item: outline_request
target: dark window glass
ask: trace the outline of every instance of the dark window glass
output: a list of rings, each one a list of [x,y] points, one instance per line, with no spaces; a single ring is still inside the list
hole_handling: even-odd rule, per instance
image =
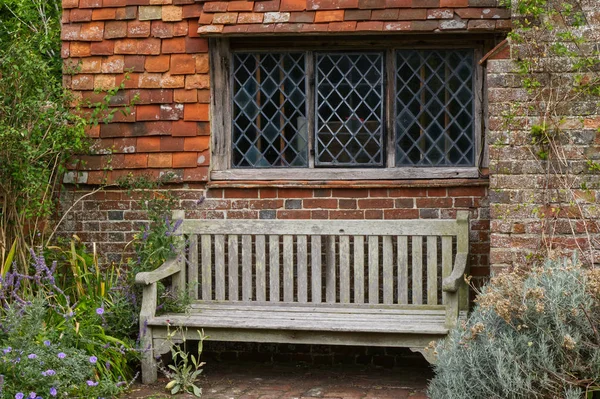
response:
[[[232,159],[233,167],[308,167],[308,139],[306,109],[306,84],[305,55],[300,53],[233,53],[233,135],[232,139],[233,149]]]
[[[383,142],[383,55],[379,53],[333,53],[333,54],[316,54],[316,125],[315,166],[382,166],[384,149]]]
[[[473,50],[403,50],[396,53],[396,166],[466,166],[473,165],[475,156],[473,127],[474,113],[473,90]]]

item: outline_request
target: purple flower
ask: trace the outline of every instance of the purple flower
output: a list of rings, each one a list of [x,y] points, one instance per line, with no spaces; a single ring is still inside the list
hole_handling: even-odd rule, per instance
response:
[[[29,398],[34,399],[38,396],[37,395],[35,392],[30,392],[29,397]]]
[[[24,394],[22,392],[18,392],[15,396],[15,399],[22,399],[24,398]]]
[[[28,357],[30,359],[36,359],[37,357],[37,355],[32,353],[33,354],[29,354]]]
[[[93,386],[97,386],[98,384],[98,382],[95,382],[91,380],[87,380],[86,382],[88,386],[92,387]]]
[[[50,390],[50,394],[51,396],[55,396],[57,395],[57,391],[55,387],[51,387]]]
[[[46,340],[43,342],[45,346],[50,346],[51,344],[52,343],[48,340]]]
[[[98,357],[92,356],[89,358],[89,362],[93,364],[96,364],[98,359],[96,358]]]
[[[56,374],[56,372],[54,370],[50,369],[42,373],[43,375],[45,372],[45,376],[52,376]]]
[[[11,352],[12,350],[12,348],[10,347],[6,347],[8,348],[3,349],[3,352],[6,354]]]
[[[105,314],[104,313],[104,309],[101,307],[96,309],[96,314],[101,315]]]
[[[66,357],[66,354],[62,352],[61,352],[57,354],[58,358],[63,359]]]

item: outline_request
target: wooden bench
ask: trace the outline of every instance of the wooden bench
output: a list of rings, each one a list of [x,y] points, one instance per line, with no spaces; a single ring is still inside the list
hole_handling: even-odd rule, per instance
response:
[[[468,305],[468,288],[463,279],[467,266],[468,240],[468,212],[459,212],[455,220],[184,220],[180,227],[187,249],[176,259],[170,260],[153,272],[138,273],[136,282],[143,285],[143,302],[140,317],[140,332],[143,351],[142,374],[144,383],[154,382],[157,375],[155,357],[168,351],[167,325],[190,327],[188,339],[198,339],[196,329],[203,329],[212,341],[230,341],[407,347],[425,354],[423,350],[431,341],[443,338],[465,313]],[[192,300],[191,310],[184,314],[155,315],[157,303],[157,282],[170,276],[174,289],[188,289]]]

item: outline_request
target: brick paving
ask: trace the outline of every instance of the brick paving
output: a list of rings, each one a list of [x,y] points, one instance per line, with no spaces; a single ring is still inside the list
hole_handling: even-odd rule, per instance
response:
[[[203,399],[312,399],[316,398],[331,399],[426,399],[425,391],[428,380],[432,377],[431,369],[421,365],[390,369],[385,369],[372,367],[362,368],[355,366],[301,366],[238,362],[207,365],[206,374],[199,384],[203,389]],[[129,395],[122,399],[152,399],[167,398],[164,388],[167,380],[161,380],[152,386],[135,385]],[[190,395],[181,395],[182,399],[194,398]]]

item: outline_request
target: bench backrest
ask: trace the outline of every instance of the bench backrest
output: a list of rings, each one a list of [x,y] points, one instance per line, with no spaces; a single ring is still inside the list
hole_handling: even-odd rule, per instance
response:
[[[188,243],[187,260],[187,280],[192,298],[205,301],[244,302],[261,302],[366,304],[419,304],[438,305],[444,302],[440,281],[451,273],[455,252],[468,252],[468,217],[465,211],[455,220],[184,220],[180,228]]]

